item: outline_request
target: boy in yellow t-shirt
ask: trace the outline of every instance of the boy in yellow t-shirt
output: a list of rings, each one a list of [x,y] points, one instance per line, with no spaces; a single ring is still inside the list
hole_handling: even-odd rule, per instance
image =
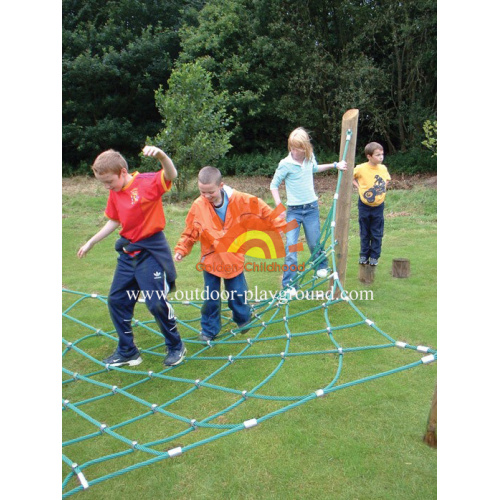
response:
[[[356,166],[354,170],[353,181],[359,193],[358,205],[361,247],[359,263],[364,264],[377,265],[380,256],[384,226],[384,203],[388,182],[391,178],[386,167],[382,164],[384,157],[384,151],[382,146],[374,141],[365,146],[365,152],[368,162]]]

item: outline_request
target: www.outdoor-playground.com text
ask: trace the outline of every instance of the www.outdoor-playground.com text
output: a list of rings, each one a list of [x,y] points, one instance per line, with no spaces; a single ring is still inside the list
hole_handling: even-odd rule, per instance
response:
[[[244,296],[244,300],[245,304],[254,301],[264,301],[284,298],[284,291],[259,290],[256,286],[254,288],[238,294],[234,289],[230,292],[224,290],[221,292],[213,290],[209,293],[208,288],[185,291],[178,290],[168,295],[169,300],[182,301],[204,301],[208,299],[227,301],[230,297],[233,301],[236,296]],[[297,300],[312,300],[325,301],[334,300],[336,293],[333,287],[328,290],[297,290],[292,297]],[[127,290],[129,300],[150,300],[154,298],[163,299],[167,299],[167,294],[162,290]],[[343,300],[374,300],[372,290],[353,290],[349,291],[343,290],[338,297]]]

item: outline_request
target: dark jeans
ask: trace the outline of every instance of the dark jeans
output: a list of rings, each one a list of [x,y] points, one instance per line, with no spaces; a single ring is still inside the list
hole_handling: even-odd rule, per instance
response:
[[[360,235],[361,245],[360,256],[378,259],[381,254],[381,250],[384,227],[384,203],[378,206],[374,207],[366,205],[358,198],[358,218],[360,230]]]
[[[203,292],[206,296],[201,312],[201,322],[202,332],[205,336],[213,338],[220,332],[221,326],[221,278],[205,271],[204,272],[204,288]],[[225,288],[228,295],[228,305],[233,314],[233,319],[239,327],[250,320],[251,315],[250,306],[245,303],[245,293],[248,289],[244,273],[242,273],[233,278],[224,279]]]
[[[141,289],[145,297],[146,305],[155,318],[157,324],[165,338],[165,344],[169,350],[179,350],[183,345],[177,329],[173,308],[167,300],[168,287],[164,270],[154,257],[146,251],[143,251],[135,257],[122,253],[119,254],[116,268],[108,299],[108,309],[119,338],[117,351],[121,355],[127,357],[134,355],[138,350],[134,343],[132,328],[132,322],[134,310]]]

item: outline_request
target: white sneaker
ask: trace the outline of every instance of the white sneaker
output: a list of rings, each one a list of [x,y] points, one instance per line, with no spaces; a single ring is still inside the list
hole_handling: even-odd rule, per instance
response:
[[[316,273],[316,276],[319,278],[326,278],[328,275],[328,269],[318,269]]]

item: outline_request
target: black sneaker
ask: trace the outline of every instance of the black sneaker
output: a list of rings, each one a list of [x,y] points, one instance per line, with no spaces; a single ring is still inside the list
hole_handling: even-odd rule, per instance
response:
[[[138,365],[143,362],[139,351],[135,354],[129,357],[122,356],[116,351],[112,355],[107,358],[103,360],[103,363],[114,367],[125,366],[123,365],[134,366]]]
[[[184,360],[186,353],[187,355],[187,350],[183,343],[181,347],[181,348],[175,351],[169,351],[163,362],[164,365],[169,366],[174,366],[179,364]]]
[[[378,259],[376,258],[372,258],[370,257],[369,261],[369,265],[374,266],[378,265]]]

